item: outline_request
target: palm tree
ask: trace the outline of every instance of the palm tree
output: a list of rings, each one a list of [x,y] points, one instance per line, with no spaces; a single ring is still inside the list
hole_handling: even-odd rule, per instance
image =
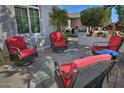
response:
[[[69,17],[67,11],[63,9],[64,10],[62,10],[57,7],[53,7],[51,12],[49,13],[50,21],[50,25],[51,25],[57,30],[64,30],[68,25],[68,21]]]

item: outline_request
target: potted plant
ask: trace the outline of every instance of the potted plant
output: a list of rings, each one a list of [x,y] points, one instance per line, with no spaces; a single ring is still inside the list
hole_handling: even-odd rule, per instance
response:
[[[50,21],[50,25],[52,25],[54,27],[55,31],[61,31],[63,34],[63,40],[66,42],[68,39],[66,32],[65,34],[65,29],[68,25],[68,21],[69,17],[67,11],[63,9],[63,10],[57,7],[53,7],[51,12],[49,13]]]

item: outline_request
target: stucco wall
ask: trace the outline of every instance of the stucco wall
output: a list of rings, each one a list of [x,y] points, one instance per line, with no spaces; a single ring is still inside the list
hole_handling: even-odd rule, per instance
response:
[[[42,17],[42,21],[43,31],[43,35],[45,42],[44,40],[45,44],[44,42],[44,47],[47,47],[45,48],[50,47],[50,39],[49,34],[53,31],[54,31],[53,27],[50,25],[49,24],[49,13],[51,10],[53,6],[51,5],[42,5],[41,7],[41,11],[42,15],[41,13]]]
[[[50,6],[45,5],[41,5],[39,6],[40,18],[40,33],[34,33],[18,34],[21,35],[25,36],[25,39],[30,43],[34,44],[35,41],[36,43],[39,38],[42,39],[39,46],[39,49],[42,49],[42,47],[44,48],[50,46],[49,34],[52,30],[53,31],[52,25],[51,27],[49,24],[49,16],[48,14],[51,10],[52,6],[48,5]],[[3,47],[3,42],[5,38],[9,36],[13,36],[18,35],[17,27],[16,24],[15,15],[14,6],[12,5],[3,5],[5,6],[0,6],[0,46]]]
[[[1,5],[0,8],[0,46],[3,50],[4,48],[4,52],[7,56],[8,52],[4,43],[4,39],[9,36],[12,36],[16,34],[16,31],[14,18],[12,6],[7,6],[9,5],[4,6],[6,5]]]

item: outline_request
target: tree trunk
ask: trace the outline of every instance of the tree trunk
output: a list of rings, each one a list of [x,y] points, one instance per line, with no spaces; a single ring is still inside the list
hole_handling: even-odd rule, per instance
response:
[[[91,35],[90,34],[90,26],[88,26],[87,29],[87,36]]]

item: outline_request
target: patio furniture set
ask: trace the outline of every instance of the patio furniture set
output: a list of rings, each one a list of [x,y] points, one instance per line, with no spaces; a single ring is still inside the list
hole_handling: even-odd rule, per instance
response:
[[[80,58],[72,61],[66,64],[62,64],[60,65],[56,62],[54,63],[55,69],[55,75],[54,75],[56,83],[57,83],[58,87],[62,87],[66,88],[71,87],[102,87],[102,84],[105,77],[106,76],[110,73],[113,66],[114,66],[115,62],[113,59],[116,59],[116,57],[118,54],[117,50],[118,50],[122,42],[122,38],[118,36],[111,36],[111,37],[108,43],[108,46],[103,46],[95,45],[95,43],[92,47],[92,51],[94,55],[95,56],[84,57],[86,58]],[[28,48],[25,41],[23,36],[15,36],[11,37],[8,37],[5,41],[6,44],[9,52],[10,58],[12,60],[16,60],[17,63],[22,66],[23,65],[28,62],[33,62],[35,57],[38,57],[38,54],[36,48]],[[62,32],[53,32],[50,34],[51,46],[51,47],[55,53],[60,52],[64,52],[64,50],[68,48],[67,46],[67,42],[65,42],[63,41]]]

